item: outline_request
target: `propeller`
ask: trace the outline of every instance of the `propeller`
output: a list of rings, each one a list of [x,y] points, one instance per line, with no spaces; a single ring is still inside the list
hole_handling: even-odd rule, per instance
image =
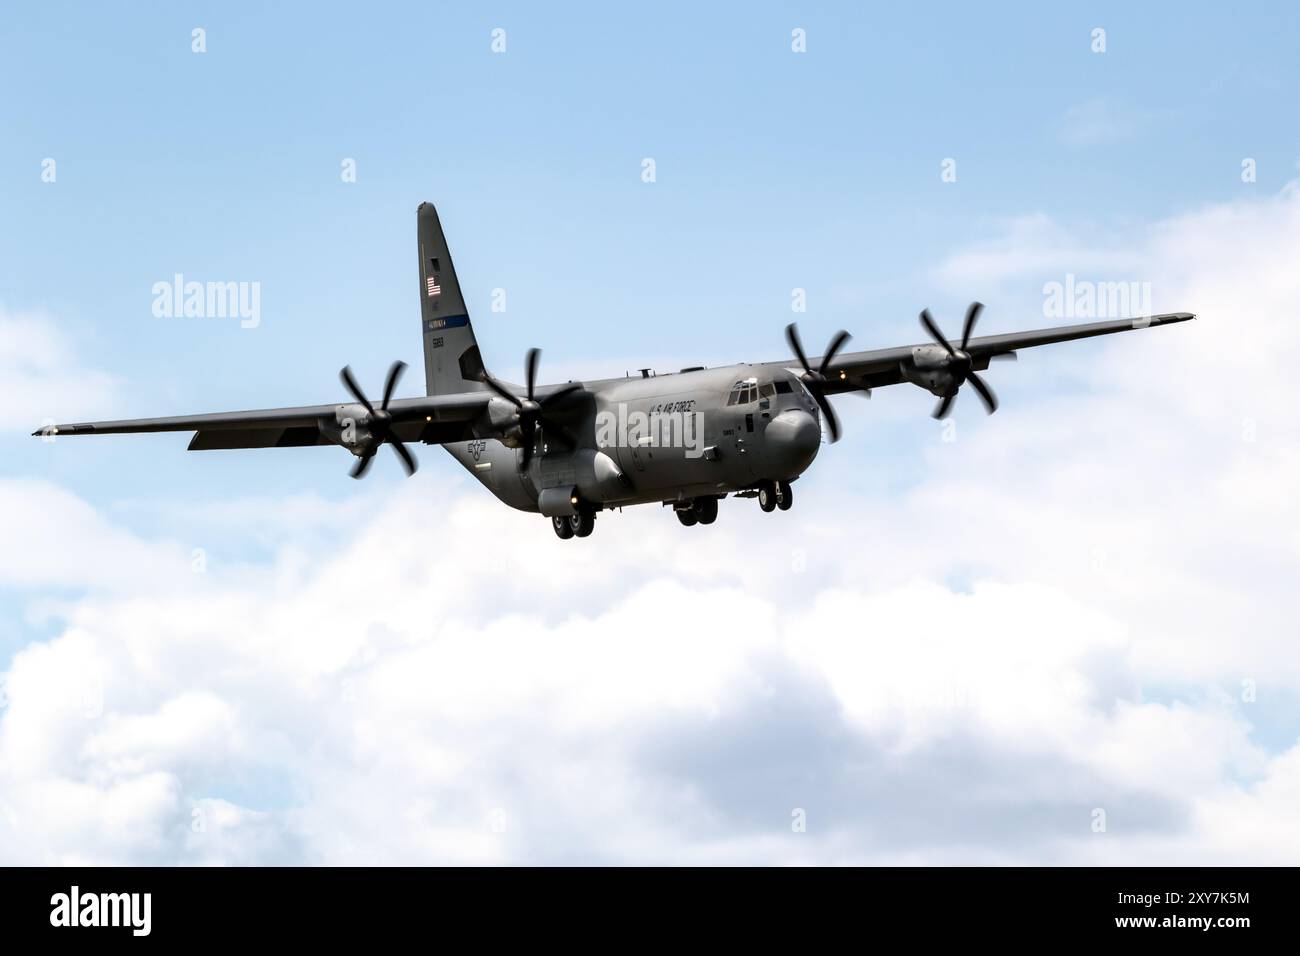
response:
[[[988,414],[994,413],[998,407],[998,400],[992,389],[973,369],[974,359],[966,350],[973,330],[983,309],[983,304],[977,301],[971,303],[966,312],[959,348],[955,349],[940,331],[927,308],[920,313],[920,322],[932,339],[949,353],[944,369],[952,376],[953,383],[948,392],[941,397],[932,413],[932,418],[941,419],[947,415],[962,384],[969,382],[979,396]]]
[[[814,370],[810,365],[800,340],[796,323],[790,323],[785,330],[787,342],[797,357],[804,370],[801,380],[821,409],[826,420],[832,444],[841,436],[838,420],[825,393],[826,386],[828,382],[827,373],[835,356],[851,337],[847,331],[841,330],[833,337],[818,367]]]
[[[533,347],[527,352],[525,364],[525,395],[521,398],[484,370],[481,375],[481,380],[500,396],[516,406],[521,435],[522,454],[518,466],[520,471],[526,470],[532,458],[537,427],[539,423],[547,424],[552,430],[548,433],[572,449],[573,442],[556,423],[547,416],[546,409],[573,392],[583,388],[579,383],[568,383],[540,400],[535,399],[535,386],[541,350]]]
[[[359,457],[350,472],[352,478],[359,479],[365,475],[379,446],[387,441],[400,460],[408,477],[418,469],[418,462],[392,430],[392,417],[388,410],[389,405],[397,384],[407,367],[406,363],[399,360],[390,367],[385,383],[381,405],[378,409],[374,407],[353,377],[350,367],[346,366],[340,371],[340,379],[349,392],[368,412],[367,428],[374,438],[367,451]]]

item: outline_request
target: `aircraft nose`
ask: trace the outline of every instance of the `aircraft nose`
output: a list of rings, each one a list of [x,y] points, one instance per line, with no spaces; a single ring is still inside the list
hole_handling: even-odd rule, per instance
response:
[[[787,409],[779,414],[768,424],[765,435],[771,462],[780,476],[788,478],[794,477],[803,472],[811,463],[819,450],[821,441],[821,430],[815,419],[807,412],[801,409]]]

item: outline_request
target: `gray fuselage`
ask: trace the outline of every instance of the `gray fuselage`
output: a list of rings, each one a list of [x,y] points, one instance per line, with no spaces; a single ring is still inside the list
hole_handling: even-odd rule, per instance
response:
[[[662,375],[639,376],[584,383],[591,400],[566,423],[564,441],[543,430],[528,469],[519,470],[520,449],[491,436],[449,443],[444,447],[501,501],[521,511],[564,514],[571,499],[606,508],[728,494],[752,488],[761,480],[791,481],[812,463],[820,446],[821,434],[817,405],[794,373],[784,367],[737,365]]]

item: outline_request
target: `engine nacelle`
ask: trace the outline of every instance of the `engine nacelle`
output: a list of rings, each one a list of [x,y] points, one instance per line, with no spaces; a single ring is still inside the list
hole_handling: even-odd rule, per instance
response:
[[[487,404],[485,413],[489,427],[494,436],[509,448],[519,448],[523,436],[519,422],[519,410],[515,405],[499,397],[493,397]]]
[[[332,443],[340,445],[359,457],[366,455],[373,449],[375,439],[369,428],[371,417],[365,406],[358,403],[336,406],[334,417],[318,420],[318,427],[322,435]]]
[[[948,393],[957,383],[956,378],[950,370],[951,355],[939,345],[921,345],[913,348],[911,359],[900,362],[900,371],[904,379],[940,397]]]

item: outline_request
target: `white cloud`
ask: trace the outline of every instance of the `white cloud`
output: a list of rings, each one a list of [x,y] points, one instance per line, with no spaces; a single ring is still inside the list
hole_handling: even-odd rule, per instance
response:
[[[556,542],[541,519],[508,511],[477,490],[444,492],[448,469],[429,465],[391,497],[341,525],[327,549],[316,523],[307,561],[286,521],[282,557],[264,569],[190,575],[187,554],[168,543],[141,540],[58,488],[27,482],[0,491],[60,516],[32,565],[0,553],[0,581],[48,588],[64,552],[86,597],[68,604],[62,634],[18,653],[6,677],[0,732],[0,856],[8,861],[87,862],[1295,862],[1300,755],[1291,727],[1300,693],[1291,593],[1300,567],[1300,471],[1289,356],[1299,344],[1300,279],[1278,267],[1300,256],[1300,198],[1291,190],[1276,198],[1202,210],[1080,252],[1138,262],[1201,320],[1092,344],[1083,389],[1052,391],[982,421],[972,401],[958,414],[959,441],[929,450],[928,477],[901,493],[854,500],[837,491],[852,452],[825,452],[790,513],[763,517],[750,502],[726,501],[717,526],[684,530],[657,508],[601,517],[592,540]],[[1017,240],[1014,227],[1000,246],[997,284],[1010,289],[1041,266],[1042,242]],[[1068,360],[1070,345],[1028,354],[1013,374]],[[267,515],[266,502],[234,502],[222,514]],[[148,574],[103,570],[116,553]],[[808,833],[790,832],[795,808],[807,811]],[[1092,832],[1094,809],[1106,810],[1107,832]],[[1242,680],[1254,681],[1259,701],[1242,700]],[[1067,234],[1044,220],[1029,235]]]
[[[116,381],[105,373],[84,367],[78,360],[74,346],[49,317],[38,313],[12,313],[0,306],[0,381],[5,382],[5,399],[0,415],[0,428],[33,430],[42,425],[66,420],[65,415],[82,413],[86,408],[110,409],[116,400]]]
[[[1059,279],[1069,271],[1082,276],[1096,275],[1114,277],[1145,274],[1144,256],[1129,245],[1117,247],[1108,243],[1093,224],[1062,225],[1043,213],[1013,217],[1005,224],[1002,234],[948,257],[935,270],[936,280],[966,295],[982,288],[991,300],[993,288],[1008,282],[1042,276]]]

